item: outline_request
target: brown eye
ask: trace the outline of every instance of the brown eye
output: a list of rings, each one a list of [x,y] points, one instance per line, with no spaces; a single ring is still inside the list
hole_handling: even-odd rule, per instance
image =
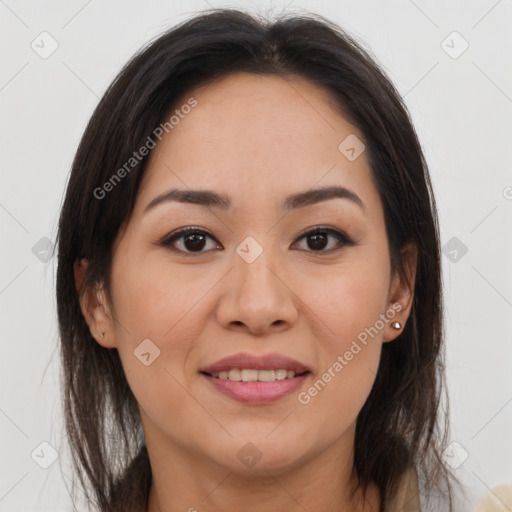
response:
[[[183,240],[183,244],[187,250],[194,251],[198,250],[201,251],[204,247],[206,242],[206,238],[203,234],[199,233],[192,233],[190,234],[184,235]]]
[[[200,228],[188,227],[172,233],[159,243],[162,247],[167,247],[172,250],[186,254],[199,254],[210,250],[208,249],[223,248],[210,234]],[[351,246],[355,244],[348,236],[341,232],[331,228],[316,228],[301,235],[298,240],[306,240],[306,251],[313,252],[325,253],[342,248],[344,246]],[[208,248],[208,240],[215,242]]]
[[[208,244],[208,239],[215,240],[211,235],[204,231],[197,228],[185,228],[173,233],[160,242],[161,245],[180,252],[189,253],[198,253],[205,252],[205,248]],[[216,243],[213,248],[217,247],[221,244]]]
[[[325,233],[321,233],[317,232],[308,236],[308,243],[310,248],[314,250],[323,250],[328,243],[329,234]]]
[[[307,249],[314,252],[329,252],[346,245],[355,245],[353,241],[348,238],[344,233],[330,228],[316,228],[303,234],[299,238],[299,240],[306,239]],[[326,248],[329,244],[329,239],[334,239],[337,241],[327,249]]]

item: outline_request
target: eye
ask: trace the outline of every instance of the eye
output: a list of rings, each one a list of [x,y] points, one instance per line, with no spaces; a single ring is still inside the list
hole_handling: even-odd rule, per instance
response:
[[[170,234],[159,243],[162,247],[167,247],[175,251],[187,254],[200,253],[208,249],[207,244],[208,239],[215,242],[211,248],[223,248],[210,234],[200,228],[192,227],[187,227]],[[338,249],[344,246],[352,246],[356,244],[344,233],[335,229],[334,228],[314,228],[300,235],[298,239],[300,241],[306,238],[308,248],[313,252],[330,252]],[[334,238],[338,242],[326,249],[329,245],[329,238]]]
[[[315,228],[302,234],[299,238],[299,240],[307,239],[307,246],[314,252],[330,252],[338,249],[342,246],[352,246],[356,244],[344,233],[332,228]],[[329,244],[329,237],[333,237],[337,240],[337,244],[335,244],[326,250],[324,250]]]
[[[206,232],[198,228],[192,227],[187,227],[172,233],[161,241],[160,245],[180,252],[189,253],[195,253],[206,252],[203,250],[207,245],[207,239],[216,240]],[[213,248],[217,247],[221,244],[216,243]],[[178,244],[181,247],[177,247]]]

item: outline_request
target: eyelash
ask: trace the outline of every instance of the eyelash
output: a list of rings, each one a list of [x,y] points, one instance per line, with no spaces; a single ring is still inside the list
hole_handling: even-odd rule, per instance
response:
[[[322,234],[331,235],[338,239],[338,246],[327,250],[307,250],[307,252],[318,253],[330,253],[339,250],[344,246],[352,246],[356,245],[354,241],[349,238],[345,233],[329,227],[316,227],[300,234],[297,238],[298,241],[314,234]],[[179,239],[191,234],[197,234],[208,237],[219,243],[216,239],[207,232],[200,228],[194,227],[189,227],[180,229],[164,238],[159,244],[160,245],[176,252],[180,252],[188,256],[201,254],[208,251],[184,251],[173,246],[173,243]]]

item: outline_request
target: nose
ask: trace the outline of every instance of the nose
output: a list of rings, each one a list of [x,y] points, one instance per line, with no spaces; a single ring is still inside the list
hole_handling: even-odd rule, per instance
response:
[[[216,310],[217,320],[224,328],[260,335],[273,332],[278,332],[289,329],[297,320],[299,300],[293,290],[290,278],[283,265],[278,265],[275,257],[270,255],[270,251],[265,250],[255,261],[248,263],[235,252],[233,258],[233,268],[223,281],[223,291]]]

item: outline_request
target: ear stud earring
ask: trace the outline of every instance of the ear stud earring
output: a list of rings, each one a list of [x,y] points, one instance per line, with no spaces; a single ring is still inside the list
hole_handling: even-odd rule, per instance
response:
[[[101,332],[101,339],[103,339],[105,335],[105,333],[103,332]]]
[[[402,328],[402,326],[400,322],[396,321],[391,324],[391,327],[398,330]]]

